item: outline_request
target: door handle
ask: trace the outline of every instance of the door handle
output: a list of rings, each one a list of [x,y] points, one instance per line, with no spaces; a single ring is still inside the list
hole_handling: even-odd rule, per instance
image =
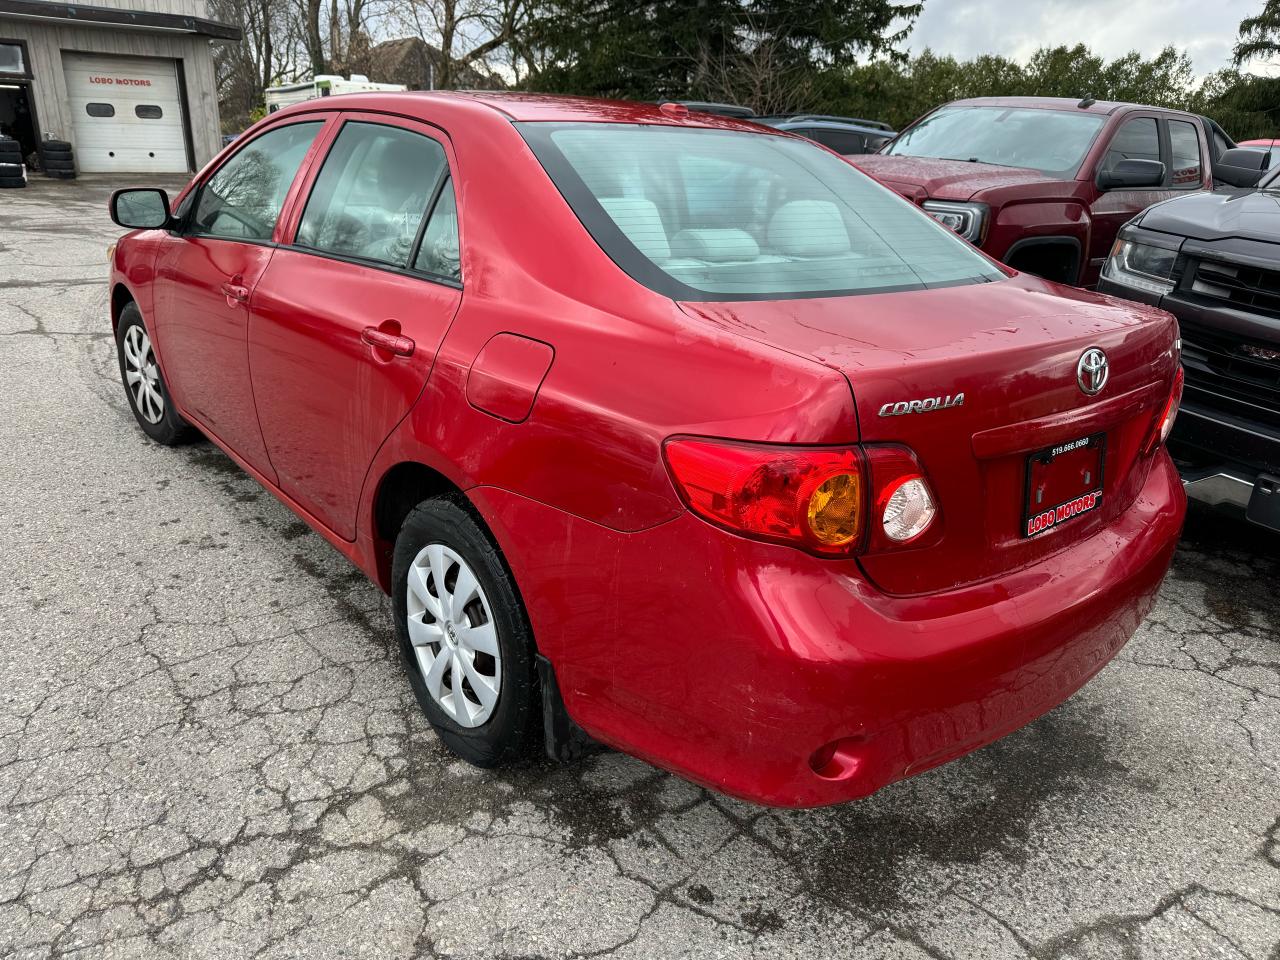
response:
[[[221,286],[221,291],[225,297],[229,306],[233,306],[247,302],[249,295],[249,291],[247,287],[233,282],[224,282]]]
[[[361,336],[363,342],[378,349],[387,351],[395,356],[408,357],[413,354],[416,344],[411,338],[387,332],[377,327],[369,326],[363,329]]]

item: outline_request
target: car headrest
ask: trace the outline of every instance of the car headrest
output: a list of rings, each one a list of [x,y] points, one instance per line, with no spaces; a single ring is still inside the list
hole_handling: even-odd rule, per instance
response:
[[[768,240],[775,252],[788,256],[807,257],[836,256],[851,251],[851,242],[844,221],[836,204],[830,201],[814,200],[798,200],[783,204],[774,215],[768,227]]]
[[[666,259],[671,256],[669,241],[659,211],[654,203],[643,198],[627,197],[601,197],[598,202],[631,243],[645,256],[652,260]]]
[[[701,228],[681,230],[672,240],[671,247],[674,256],[713,262],[746,261],[756,259],[759,255],[759,247],[755,239],[744,230],[732,228]]]

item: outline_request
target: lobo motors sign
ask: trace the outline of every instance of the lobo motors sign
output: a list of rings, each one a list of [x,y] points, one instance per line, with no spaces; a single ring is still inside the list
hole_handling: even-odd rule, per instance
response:
[[[92,75],[88,78],[90,84],[101,85],[138,87],[148,87],[152,86],[152,80],[143,78],[115,77],[108,76]]]

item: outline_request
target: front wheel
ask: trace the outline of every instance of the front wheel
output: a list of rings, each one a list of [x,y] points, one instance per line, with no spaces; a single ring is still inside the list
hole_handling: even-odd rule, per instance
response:
[[[165,446],[177,445],[195,438],[198,434],[176,410],[155,357],[149,335],[136,304],[130,303],[124,307],[119,318],[116,340],[121,376],[129,403],[139,426],[153,440]]]
[[[494,767],[525,756],[533,742],[537,695],[532,636],[525,611],[510,575],[490,539],[460,502],[447,497],[418,504],[402,525],[393,554],[393,609],[401,656],[414,693],[431,724],[451,752],[478,767]]]

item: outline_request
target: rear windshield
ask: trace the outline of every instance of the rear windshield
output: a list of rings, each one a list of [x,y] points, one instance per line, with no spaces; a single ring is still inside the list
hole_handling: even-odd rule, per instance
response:
[[[936,111],[894,140],[884,152],[893,155],[948,159],[1031,169],[1059,179],[1074,177],[1091,145],[1105,122],[1105,117],[1095,114],[1044,109],[996,107],[946,107]]]
[[[584,225],[608,255],[634,278],[661,293],[680,300],[780,299],[915,289],[1002,279],[1004,275],[961,239],[910,204],[828,152],[808,142],[780,136],[699,128],[601,123],[523,123],[520,131]]]

